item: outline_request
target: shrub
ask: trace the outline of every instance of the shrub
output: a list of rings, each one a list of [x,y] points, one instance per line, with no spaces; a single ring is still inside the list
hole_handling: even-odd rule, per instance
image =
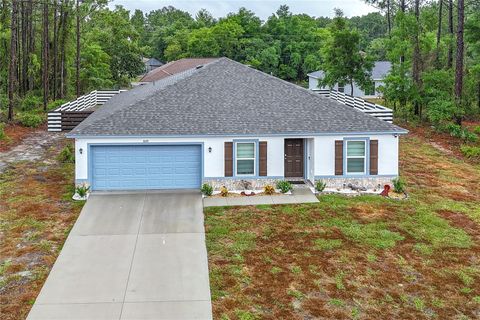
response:
[[[228,195],[228,189],[224,186],[223,185],[220,189],[220,193],[222,197],[227,197]]]
[[[213,187],[211,185],[204,183],[201,188],[201,192],[206,196],[211,196],[213,193]]]
[[[75,162],[74,149],[72,145],[68,145],[63,148],[58,156],[58,160],[63,163],[73,163]]]
[[[281,189],[279,190],[283,193],[286,193],[292,190],[293,188],[291,183],[285,180],[281,180],[283,181],[278,181],[276,185],[277,189]]]
[[[5,126],[5,124],[4,123],[0,123],[0,140],[2,140],[6,138],[6,135],[4,130]]]
[[[91,187],[86,184],[84,184],[76,186],[75,191],[79,196],[83,198],[84,197],[86,196],[90,188]]]
[[[35,109],[41,106],[43,103],[42,97],[36,96],[31,94],[26,96],[25,96],[21,102],[21,110],[24,111],[30,111]]]
[[[471,132],[457,124],[450,123],[440,128],[442,132],[443,131],[447,132],[452,136],[458,138],[459,138],[465,141],[474,142],[478,141],[478,137],[476,133]]]
[[[270,195],[274,194],[275,192],[275,188],[271,185],[267,185],[265,186],[264,186],[263,190],[265,194]]]
[[[320,180],[318,180],[315,184],[315,189],[319,192],[325,191],[324,190],[326,186],[326,183],[324,181]]]
[[[398,178],[394,178],[392,181],[394,188],[394,192],[398,193],[402,193],[405,192],[405,181],[400,177],[396,177]]]
[[[478,126],[476,126],[473,130],[474,133],[480,135],[480,125]]]
[[[480,147],[474,146],[462,145],[460,148],[463,155],[468,158],[473,159],[480,159]]]
[[[19,115],[19,120],[22,125],[26,127],[30,127],[35,128],[39,126],[43,123],[43,118],[39,115],[38,115],[31,113],[23,113]]]
[[[57,108],[68,101],[61,99],[53,101],[47,104],[47,110],[53,110]]]

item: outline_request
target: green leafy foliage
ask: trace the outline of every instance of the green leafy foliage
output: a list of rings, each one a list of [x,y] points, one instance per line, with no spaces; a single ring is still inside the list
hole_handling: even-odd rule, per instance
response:
[[[462,145],[460,148],[463,155],[471,159],[479,159],[480,161],[480,147],[478,146]]]
[[[465,141],[471,142],[475,142],[478,141],[478,136],[474,133],[471,132],[467,129],[457,124],[450,123],[440,127],[440,130],[447,132],[453,137],[459,138]]]
[[[39,126],[44,122],[44,118],[40,115],[34,113],[26,112],[25,113],[21,113],[18,117],[19,121],[23,126],[35,128]]]
[[[87,194],[91,187],[85,184],[81,184],[83,185],[77,185],[75,189],[76,195],[77,193],[80,197],[84,198]]]
[[[286,193],[294,189],[291,183],[285,180],[281,180],[283,181],[278,181],[276,185],[276,187],[278,190],[279,188],[282,193]]]
[[[75,161],[75,157],[74,150],[73,146],[69,144],[62,149],[58,156],[58,160],[63,163],[74,163]]]
[[[213,188],[210,184],[204,183],[201,188],[201,192],[206,196],[211,196],[213,193]]]
[[[319,180],[315,182],[315,190],[319,192],[323,192],[326,186],[326,182],[322,181],[323,180]]]
[[[5,133],[5,125],[4,123],[0,123],[0,140],[2,140],[6,138],[7,137]]]
[[[392,180],[393,185],[395,193],[401,193],[405,192],[406,183],[405,182],[402,177],[397,177],[393,179]]]
[[[39,108],[43,103],[42,97],[34,95],[35,94],[27,94],[23,99],[21,103],[21,110],[24,111],[30,111]]]

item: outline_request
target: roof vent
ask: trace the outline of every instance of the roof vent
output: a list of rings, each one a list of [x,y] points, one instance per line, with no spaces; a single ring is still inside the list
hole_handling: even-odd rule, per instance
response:
[[[194,68],[198,69],[202,68],[204,65],[202,64],[203,65],[198,65]]]

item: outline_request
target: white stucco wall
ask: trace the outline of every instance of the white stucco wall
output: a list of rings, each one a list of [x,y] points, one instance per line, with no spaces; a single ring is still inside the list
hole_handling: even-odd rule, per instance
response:
[[[142,144],[155,143],[184,143],[188,142],[197,143],[203,143],[204,163],[204,178],[211,178],[224,177],[224,142],[240,140],[243,138],[221,137],[217,138],[110,138],[88,139],[76,139],[75,146],[76,162],[75,175],[77,181],[84,181],[89,179],[88,174],[89,144],[138,143]],[[307,157],[305,165],[308,179],[312,180],[319,176],[334,176],[334,157],[335,140],[343,140],[344,136],[300,136],[288,138],[305,138],[305,145]],[[398,175],[398,139],[391,135],[376,135],[368,137],[379,141],[378,175]],[[267,141],[267,173],[268,177],[280,178],[284,176],[284,137],[251,137],[243,139],[252,140]],[[213,148],[212,153],[208,152],[209,147]],[[79,149],[83,149],[80,155]]]
[[[336,173],[334,172],[335,158],[335,140],[342,140],[345,138],[353,137],[358,138],[366,137],[368,136],[321,136],[315,138],[315,176],[332,176]],[[368,137],[371,140],[378,140],[378,175],[394,176],[398,175],[398,145],[399,137],[395,138],[395,135],[373,135]]]

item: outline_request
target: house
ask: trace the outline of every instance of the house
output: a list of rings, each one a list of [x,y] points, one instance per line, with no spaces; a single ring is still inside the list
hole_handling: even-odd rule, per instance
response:
[[[355,83],[354,84],[353,96],[362,97],[377,97],[382,95],[378,88],[384,85],[384,80],[386,76],[391,70],[391,63],[388,61],[375,61],[371,76],[373,81],[371,88],[367,91],[363,90]],[[330,89],[326,86],[323,87],[319,86],[319,80],[323,79],[324,72],[320,70],[308,74],[309,80],[309,89],[311,90],[326,89]],[[340,92],[350,94],[351,92],[350,84],[338,85],[340,84],[336,84],[331,89],[336,90]]]
[[[340,186],[351,183],[374,187],[387,183],[398,174],[398,152],[399,138],[406,130],[300,87],[227,58],[221,58],[214,61],[116,95],[69,133],[67,137],[75,139],[76,184],[88,183],[93,190],[172,189],[198,189],[202,183],[210,183],[217,189],[224,185],[229,189],[239,189],[247,181],[257,188],[284,179],[314,182],[321,178],[330,186]]]
[[[139,82],[143,84],[150,82],[157,81],[163,79],[172,75],[180,73],[189,69],[194,68],[200,65],[203,65],[216,60],[218,58],[186,58],[173,61],[151,71],[142,77]]]
[[[145,73],[147,73],[165,64],[155,58],[143,58],[142,60],[145,66]]]

